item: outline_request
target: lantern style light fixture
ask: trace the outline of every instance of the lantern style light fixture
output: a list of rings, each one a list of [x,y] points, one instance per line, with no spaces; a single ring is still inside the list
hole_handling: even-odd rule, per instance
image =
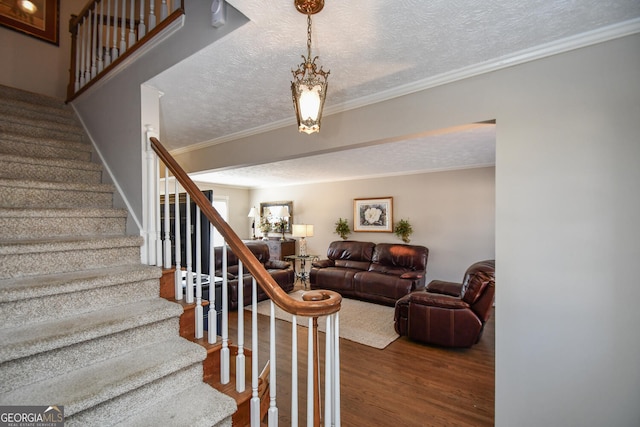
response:
[[[323,108],[326,96],[328,71],[323,70],[321,65],[319,70],[316,64],[317,57],[311,57],[311,46],[312,26],[311,15],[320,12],[324,6],[324,0],[294,0],[295,7],[299,12],[307,15],[307,56],[302,55],[304,62],[300,64],[296,70],[292,70],[293,78],[291,85],[293,102],[296,113],[299,130],[308,134],[319,132]]]

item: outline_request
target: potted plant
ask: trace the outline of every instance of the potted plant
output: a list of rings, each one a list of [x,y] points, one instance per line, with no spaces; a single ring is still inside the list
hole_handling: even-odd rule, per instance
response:
[[[336,220],[335,227],[335,233],[339,235],[343,240],[346,239],[351,232],[347,219],[339,218],[337,222]]]
[[[263,236],[263,240],[267,240],[269,231],[271,231],[272,227],[272,225],[268,217],[265,216],[261,217],[261,218],[259,227],[261,231]]]
[[[394,226],[394,232],[397,236],[401,238],[404,243],[409,243],[410,239],[409,237],[413,231],[412,227],[408,220],[402,219]]]

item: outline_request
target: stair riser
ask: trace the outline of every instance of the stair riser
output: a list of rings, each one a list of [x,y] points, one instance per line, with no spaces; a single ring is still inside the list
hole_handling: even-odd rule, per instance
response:
[[[0,239],[29,239],[74,236],[107,236],[124,235],[126,224],[126,218],[122,217],[44,217],[9,218],[0,218]]]
[[[29,137],[11,134],[3,134],[0,130],[0,153],[33,157],[64,159],[86,161],[91,161],[91,153],[87,150],[79,150],[77,144],[69,144],[59,141],[46,141],[46,143]]]
[[[135,389],[103,403],[65,418],[65,427],[71,427],[75,426],[82,427],[90,425],[102,426],[111,425],[118,421],[125,421],[130,417],[134,416],[136,410],[152,402],[178,394],[181,390],[185,390],[202,381],[202,367],[199,362],[157,380]],[[167,420],[167,425],[180,425],[180,420]]]
[[[141,343],[149,344],[162,341],[176,335],[177,317],[164,320],[95,339],[60,348],[55,350],[6,362],[0,366],[3,373],[3,380],[0,384],[0,393],[60,375],[106,359],[112,356],[111,352],[104,349],[134,348]]]
[[[58,294],[40,298],[30,298],[15,302],[0,304],[0,317],[5,319],[3,327],[15,327],[27,324],[53,320],[62,317],[67,317],[99,310],[104,307],[125,304],[134,301],[146,300],[158,296],[159,284],[158,279],[142,282],[127,283],[106,288],[99,288],[64,294]]]
[[[36,127],[31,124],[25,123],[18,121],[10,121],[4,120],[0,116],[0,131],[4,132],[43,138],[59,139],[74,142],[81,142],[85,141],[82,129],[72,126],[65,125],[51,126],[51,123],[42,123],[42,125],[50,124],[50,127]]]
[[[68,168],[62,168],[57,165],[48,165],[25,163],[20,162],[2,161],[0,158],[0,178],[21,179],[38,180],[52,182],[81,182],[95,184],[101,183],[101,171],[97,170],[92,170]]]
[[[108,208],[112,206],[113,194],[109,192],[83,191],[78,191],[50,189],[0,186],[0,197],[3,207],[18,208]]]
[[[0,278],[13,278],[44,274],[51,274],[93,269],[121,265],[140,265],[140,247],[124,247],[68,250],[57,252],[53,251],[36,253],[2,255],[3,261],[0,265]]]

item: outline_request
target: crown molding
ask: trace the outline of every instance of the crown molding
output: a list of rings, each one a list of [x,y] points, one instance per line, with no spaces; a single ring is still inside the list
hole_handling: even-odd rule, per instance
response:
[[[383,91],[348,102],[328,106],[322,113],[326,116],[363,107],[425,90],[499,70],[556,55],[638,33],[640,32],[640,18],[625,21],[523,50],[487,61],[469,66]],[[285,119],[188,146],[170,151],[173,156],[197,150],[227,142],[295,125],[295,119],[292,115],[291,119]]]

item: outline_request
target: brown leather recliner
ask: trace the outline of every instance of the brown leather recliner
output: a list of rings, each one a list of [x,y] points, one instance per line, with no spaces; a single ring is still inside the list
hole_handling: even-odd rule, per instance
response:
[[[269,247],[265,242],[259,241],[244,241],[248,248],[265,268],[281,288],[288,293],[293,291],[295,282],[295,274],[291,263],[283,261],[270,259]],[[228,247],[227,257],[228,297],[229,311],[238,309],[238,288],[239,280],[238,276],[239,270],[238,264],[239,260],[237,256]],[[246,267],[243,272],[243,296],[242,307],[251,303],[252,278]],[[222,278],[222,247],[214,247],[215,271],[215,275]],[[257,300],[261,301],[269,298],[259,285],[257,288]]]
[[[394,326],[398,334],[420,342],[450,347],[470,347],[478,342],[481,336],[485,322],[489,319],[495,292],[495,260],[488,260],[475,263],[468,268],[464,275],[462,283],[458,283],[435,280],[431,281],[424,290],[413,292],[398,300],[395,307]]]

